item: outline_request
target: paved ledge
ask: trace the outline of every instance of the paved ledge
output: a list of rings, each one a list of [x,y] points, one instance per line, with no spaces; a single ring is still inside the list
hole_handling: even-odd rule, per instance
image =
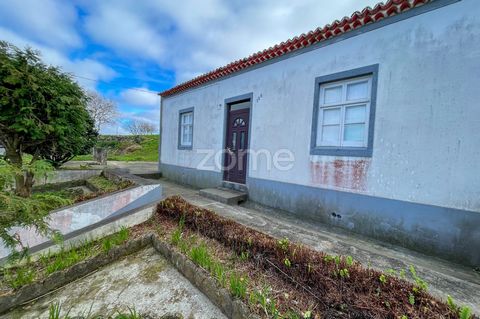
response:
[[[180,195],[194,205],[210,209],[223,216],[234,219],[245,225],[279,238],[286,237],[293,241],[306,244],[317,250],[331,254],[350,255],[361,263],[383,271],[391,268],[396,270],[407,269],[410,265],[414,265],[419,276],[427,282],[431,293],[444,300],[450,294],[458,304],[469,306],[475,313],[480,314],[480,274],[470,268],[408,250],[403,248],[372,240],[338,228],[309,223],[308,221],[295,219],[288,212],[264,207],[251,202],[238,206],[231,206],[199,195],[197,189],[183,186],[163,178],[156,181],[162,185],[165,196]]]

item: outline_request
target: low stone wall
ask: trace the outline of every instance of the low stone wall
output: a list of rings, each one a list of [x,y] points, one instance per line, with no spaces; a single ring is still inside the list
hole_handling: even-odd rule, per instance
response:
[[[85,180],[89,178],[94,176],[98,176],[102,173],[101,169],[76,170],[67,170],[61,169],[55,171],[47,178],[38,177],[34,179],[34,186],[40,186],[48,184],[65,183],[74,181]]]
[[[234,319],[261,319],[256,315],[251,313],[246,304],[242,301],[233,297],[228,290],[220,286],[215,279],[210,276],[205,270],[197,266],[185,256],[175,251],[172,246],[162,241],[155,234],[147,234],[137,239],[128,241],[123,245],[114,248],[107,253],[102,253],[92,258],[79,263],[67,269],[53,273],[41,282],[37,282],[23,287],[18,290],[6,295],[0,296],[0,314],[3,314],[14,308],[32,300],[40,297],[96,270],[123,257],[136,252],[151,245],[161,254],[185,277],[204,294],[214,304],[229,318]]]
[[[122,257],[136,252],[150,244],[152,236],[150,234],[128,242],[121,246],[115,247],[107,253],[103,253],[84,261],[74,265],[67,269],[55,272],[43,280],[23,287],[18,290],[6,295],[0,296],[0,315],[15,307],[44,295],[94,271],[99,268],[108,264]]]

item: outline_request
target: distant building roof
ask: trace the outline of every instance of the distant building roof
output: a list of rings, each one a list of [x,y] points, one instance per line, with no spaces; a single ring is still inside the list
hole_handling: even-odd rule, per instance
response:
[[[216,69],[160,93],[162,97],[170,96],[238,72],[272,59],[279,57],[291,52],[310,46],[314,44],[340,35],[359,28],[365,25],[374,23],[391,16],[399,14],[432,1],[433,0],[389,0],[386,4],[382,3],[377,4],[373,9],[369,7],[365,8],[361,12],[357,11],[349,17],[344,17],[341,21],[335,20],[332,24],[328,24],[322,28],[318,28],[305,34],[298,36],[259,52],[253,54],[248,57],[233,62],[225,66]]]

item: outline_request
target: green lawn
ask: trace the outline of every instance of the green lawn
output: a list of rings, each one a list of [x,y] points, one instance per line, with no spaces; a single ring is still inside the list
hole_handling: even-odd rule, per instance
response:
[[[141,137],[141,142],[137,144],[131,136],[124,137],[106,136],[100,137],[99,146],[107,145],[109,148],[108,160],[121,161],[151,161],[153,162],[158,161],[158,157],[159,135],[148,135]],[[92,155],[83,155],[77,156],[72,160],[85,161],[93,160]],[[131,145],[135,145],[139,148],[131,151],[124,152]]]

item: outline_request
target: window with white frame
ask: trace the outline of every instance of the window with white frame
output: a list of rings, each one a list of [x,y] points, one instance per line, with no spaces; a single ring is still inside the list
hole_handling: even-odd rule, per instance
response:
[[[192,147],[193,137],[193,109],[192,111],[188,111],[180,113],[180,130],[179,135],[180,141],[179,146],[188,148]]]
[[[364,148],[368,146],[369,123],[369,116],[371,100],[372,80],[372,76],[363,76],[356,78],[328,83],[320,85],[316,145],[318,147],[338,147],[343,148],[362,147]]]

